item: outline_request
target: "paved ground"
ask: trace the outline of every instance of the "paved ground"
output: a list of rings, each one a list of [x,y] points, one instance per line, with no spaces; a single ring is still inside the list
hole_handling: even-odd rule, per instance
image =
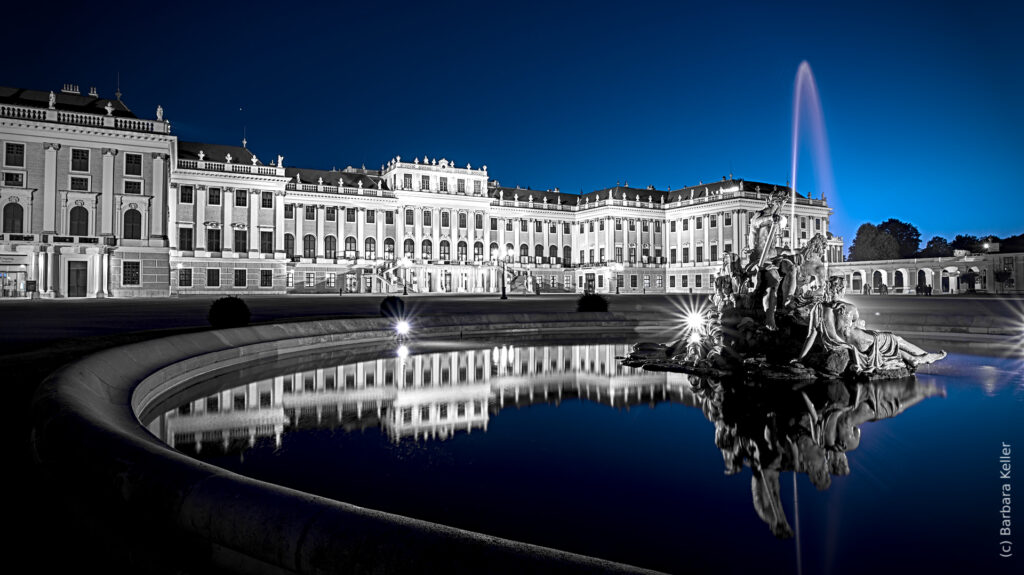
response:
[[[125,572],[131,550],[96,539],[42,483],[34,465],[29,441],[31,397],[44,377],[64,364],[104,348],[180,332],[207,328],[206,314],[212,298],[184,298],[176,299],[0,301],[0,366],[13,408],[6,419],[6,437],[13,439],[16,448],[10,457],[8,523],[15,526],[15,538],[8,543],[20,556],[33,558],[35,572],[80,571],[94,566],[107,573]],[[1024,336],[1024,298],[949,296],[849,296],[870,324],[893,314],[922,317],[963,316],[994,318]],[[380,296],[280,296],[246,297],[255,322],[292,321],[303,318],[377,316]],[[567,311],[575,308],[576,295],[511,296],[505,302],[492,295],[474,296],[407,296],[410,312],[424,314]],[[622,296],[610,296],[611,311],[676,313],[706,298],[702,296]],[[961,334],[951,338],[984,341],[985,335]]]

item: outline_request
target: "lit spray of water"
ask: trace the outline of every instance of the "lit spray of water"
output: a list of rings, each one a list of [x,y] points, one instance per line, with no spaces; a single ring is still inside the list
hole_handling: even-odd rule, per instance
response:
[[[795,80],[792,133],[791,190],[792,189],[790,226],[794,249],[796,238],[795,233],[796,225],[795,214],[798,168],[798,154],[801,128],[805,128],[811,139],[811,152],[815,170],[818,192],[821,197],[834,196],[834,186],[827,139],[823,114],[816,84],[810,65],[806,60],[800,64]]]

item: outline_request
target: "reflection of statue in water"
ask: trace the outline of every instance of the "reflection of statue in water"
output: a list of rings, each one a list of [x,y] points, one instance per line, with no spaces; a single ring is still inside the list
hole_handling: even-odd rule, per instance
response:
[[[847,453],[859,445],[860,432],[856,425],[892,417],[925,398],[945,394],[941,389],[920,384],[912,379],[888,384],[845,384],[837,381],[806,388],[802,391],[787,390],[783,392],[745,387],[726,387],[708,380],[691,380],[694,393],[706,417],[716,424],[715,442],[722,452],[727,474],[737,474],[746,464],[752,471],[751,487],[754,506],[759,516],[779,539],[791,537],[793,533],[783,508],[780,493],[780,473],[788,471],[805,474],[819,491],[830,488],[832,476],[849,475],[850,469]]]

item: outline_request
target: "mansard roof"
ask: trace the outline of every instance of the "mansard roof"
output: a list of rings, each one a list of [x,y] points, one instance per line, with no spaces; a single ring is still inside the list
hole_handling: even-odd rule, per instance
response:
[[[503,199],[511,201],[517,194],[520,201],[527,201],[531,195],[535,203],[543,203],[546,197],[549,204],[575,205],[578,195],[556,191],[540,190],[534,190],[515,187],[489,186],[487,192],[488,196],[495,199],[499,199],[503,191]]]
[[[186,160],[199,160],[199,151],[203,152],[205,161],[216,162],[226,162],[227,155],[231,154],[231,163],[250,165],[254,154],[245,147],[197,142],[178,141],[178,158]],[[257,157],[256,165],[264,165]]]
[[[113,108],[112,117],[134,118],[138,117],[119,99],[114,100],[95,96],[65,93],[54,90],[56,110],[106,115],[105,107],[109,101]],[[49,107],[49,91],[31,90],[9,87],[0,87],[0,103],[46,109]]]
[[[716,182],[701,183],[673,190],[668,193],[670,197],[666,201],[675,201],[680,195],[683,200],[689,199],[691,191],[694,199],[717,195],[726,190],[733,190],[748,192],[770,193],[777,190],[791,190],[788,186],[738,179],[724,179]],[[797,197],[804,198],[802,194],[797,193]]]
[[[620,185],[582,194],[581,195],[581,202],[585,203],[588,199],[592,202],[608,199],[609,193],[612,194],[612,199],[623,199],[623,194],[625,194],[627,200],[635,200],[638,194],[643,202],[647,202],[649,195],[653,202],[658,204],[662,203],[662,198],[666,196],[669,192],[662,190],[656,190],[652,188],[638,188]]]
[[[327,170],[307,168],[286,167],[285,175],[292,179],[293,183],[300,184],[318,184],[321,177],[324,185],[337,186],[341,180],[343,187],[359,187],[360,181],[363,188],[376,188],[380,180],[382,189],[390,189],[385,178],[379,175],[378,170],[370,170],[351,168],[343,170]]]

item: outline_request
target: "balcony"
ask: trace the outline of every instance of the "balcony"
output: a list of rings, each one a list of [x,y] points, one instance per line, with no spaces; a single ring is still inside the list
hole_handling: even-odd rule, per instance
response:
[[[284,177],[285,173],[284,167],[267,166],[206,161],[178,159],[178,169],[184,169],[242,174],[275,176]]]

